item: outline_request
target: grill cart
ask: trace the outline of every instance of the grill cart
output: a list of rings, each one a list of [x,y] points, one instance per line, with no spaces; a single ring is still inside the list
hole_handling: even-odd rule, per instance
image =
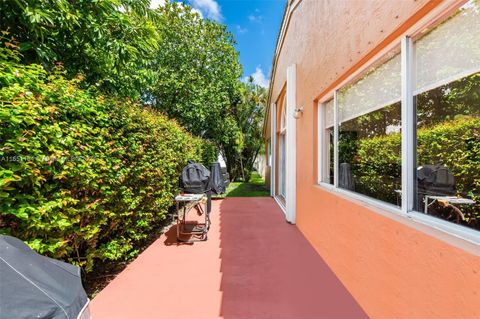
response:
[[[182,242],[186,242],[207,241],[207,234],[210,227],[210,222],[208,206],[208,197],[204,194],[181,194],[175,197],[176,209],[175,216],[177,227],[177,241]],[[191,211],[196,211],[198,215],[203,216],[202,220],[188,220],[187,217]],[[190,239],[182,239],[186,236],[190,236]]]
[[[182,193],[175,198],[176,210],[175,217],[177,224],[177,241],[190,242],[207,240],[207,234],[210,227],[211,198],[212,192],[216,194],[220,194],[225,192],[225,182],[221,170],[220,163],[212,163],[210,171],[201,164],[190,160],[188,164],[183,170],[179,178],[179,187]],[[192,210],[196,211],[198,215],[203,217],[203,220],[187,220],[187,216]],[[190,236],[190,239],[186,240],[182,239],[182,236]]]
[[[460,210],[459,205],[471,205],[476,204],[474,200],[457,196],[455,177],[449,169],[441,163],[433,165],[422,165],[417,168],[418,202],[418,210],[422,207],[423,200],[423,210],[425,214],[429,214],[458,223],[465,220],[465,214]]]

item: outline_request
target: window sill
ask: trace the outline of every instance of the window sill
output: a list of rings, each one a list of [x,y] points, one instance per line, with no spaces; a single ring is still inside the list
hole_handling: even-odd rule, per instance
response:
[[[480,255],[480,232],[475,230],[440,219],[432,216],[417,212],[410,212],[406,214],[397,206],[379,201],[361,194],[338,188],[330,184],[322,182],[314,186],[320,189],[325,190],[346,200],[356,202],[362,205],[368,206],[371,210],[384,216],[407,225],[443,241],[449,244],[468,251],[476,255]]]
[[[334,186],[334,185],[322,182],[317,185],[318,186],[328,190],[334,193],[339,194],[343,197],[349,200],[353,199],[361,202],[364,204],[393,213],[399,216],[405,216],[405,214],[401,211],[400,207],[377,200],[362,194],[340,188]]]
[[[480,231],[475,230],[470,228],[452,223],[433,216],[422,213],[416,212],[409,212],[407,216],[414,221],[439,230],[448,234],[469,242],[474,244],[480,247]]]

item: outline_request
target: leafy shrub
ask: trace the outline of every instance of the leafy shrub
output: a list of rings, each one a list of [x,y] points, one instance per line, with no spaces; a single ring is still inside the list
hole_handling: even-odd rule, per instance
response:
[[[40,253],[70,261],[91,270],[94,259],[124,259],[136,253],[135,244],[146,237],[156,224],[165,218],[176,191],[179,171],[189,159],[201,160],[203,141],[185,132],[178,124],[159,113],[126,100],[119,100],[101,95],[94,89],[80,89],[81,78],[66,80],[60,68],[49,74],[39,65],[20,65],[13,51],[0,48],[0,188],[0,232],[19,237]]]
[[[442,162],[455,175],[457,192],[460,196],[471,198],[480,203],[480,118],[464,116],[460,116],[455,119],[432,126],[419,129],[417,133],[418,143],[417,155],[419,165]],[[361,175],[360,180],[356,182],[356,187],[360,187],[367,194],[376,194],[376,198],[395,203],[395,190],[399,189],[400,185],[395,185],[394,180],[399,177],[401,162],[400,154],[401,134],[391,134],[385,136],[370,138],[365,138],[358,141],[356,154],[353,158],[355,174]],[[474,227],[480,227],[480,204],[467,207],[465,206],[461,208],[469,217],[468,223]]]
[[[209,168],[212,162],[216,162],[218,158],[218,149],[216,145],[212,142],[208,141],[204,141],[202,145],[202,156],[201,161],[204,165],[205,167]]]
[[[398,134],[360,139],[354,149],[357,152],[352,156],[354,165],[352,165],[355,176],[358,176],[355,186],[357,190],[367,195],[392,203],[396,203],[397,199],[395,190],[401,189],[401,185],[398,184],[401,172],[401,159],[400,155],[401,141],[401,136]]]

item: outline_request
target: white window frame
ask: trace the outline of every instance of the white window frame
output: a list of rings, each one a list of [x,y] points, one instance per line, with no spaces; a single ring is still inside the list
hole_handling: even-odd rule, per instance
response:
[[[276,131],[276,104],[272,102],[271,107],[270,119],[271,123],[271,130],[270,134],[271,134],[270,140],[271,150],[271,157],[270,180],[270,195],[275,198],[276,191],[275,184],[276,178],[276,174],[275,172],[277,167],[276,162],[276,145],[277,141],[276,136],[277,132]]]
[[[287,68],[286,73],[287,83],[285,99],[286,121],[287,132],[286,135],[286,191],[286,219],[289,223],[294,224],[296,223],[296,158],[296,120],[293,115],[297,107],[296,94],[296,64],[292,64]]]
[[[317,167],[318,177],[317,184],[325,183],[331,185],[333,185],[326,181],[330,179],[330,159],[329,146],[330,142],[329,138],[326,133],[327,129],[334,128],[334,124],[333,126],[326,127],[326,111],[327,103],[333,100],[333,95],[326,102],[320,103],[319,101],[317,108],[317,123],[318,131],[317,129],[318,153]]]
[[[286,148],[286,130],[284,127],[279,134],[279,145],[278,150],[279,148],[278,164],[279,168],[278,173],[278,195],[286,202],[286,173],[287,169],[286,164],[286,153],[287,155]]]
[[[437,218],[414,210],[415,191],[414,186],[414,173],[416,165],[416,138],[416,117],[414,103],[413,77],[415,61],[413,37],[423,29],[431,24],[441,17],[464,4],[463,0],[448,2],[441,5],[408,30],[400,37],[378,53],[361,68],[351,75],[318,101],[318,112],[317,131],[318,135],[317,148],[317,183],[319,187],[336,193],[348,199],[354,199],[393,214],[398,217],[403,217],[443,232],[474,244],[476,247],[480,246],[480,231]],[[367,70],[373,64],[398,45],[400,45],[401,63],[401,100],[402,134],[401,138],[402,144],[401,150],[402,166],[402,172],[401,207],[358,193],[338,187],[338,147],[339,125],[337,92],[352,82],[358,76]],[[324,111],[325,103],[332,99],[332,95],[334,100],[334,185],[324,182],[324,172],[328,163],[325,159],[325,145],[325,124]]]

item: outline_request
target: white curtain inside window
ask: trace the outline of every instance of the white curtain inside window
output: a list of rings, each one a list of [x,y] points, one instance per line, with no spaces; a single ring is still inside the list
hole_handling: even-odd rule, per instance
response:
[[[334,103],[333,99],[324,104],[325,110],[325,128],[328,128],[333,127],[334,123]]]
[[[282,103],[281,117],[280,124],[280,131],[284,131],[286,128],[286,111],[285,98],[283,98]]]
[[[351,85],[340,90],[337,95],[338,99],[339,121],[341,123],[347,121],[390,105],[399,101],[401,97],[401,61],[399,52],[392,52],[384,57],[380,63],[370,68],[363,77]]]
[[[415,56],[416,66],[415,86],[414,93],[418,94],[451,82],[480,71],[480,4],[476,1],[470,1],[462,7],[457,14],[453,16],[432,30],[425,30],[426,34],[416,41],[415,48],[416,52]]]

